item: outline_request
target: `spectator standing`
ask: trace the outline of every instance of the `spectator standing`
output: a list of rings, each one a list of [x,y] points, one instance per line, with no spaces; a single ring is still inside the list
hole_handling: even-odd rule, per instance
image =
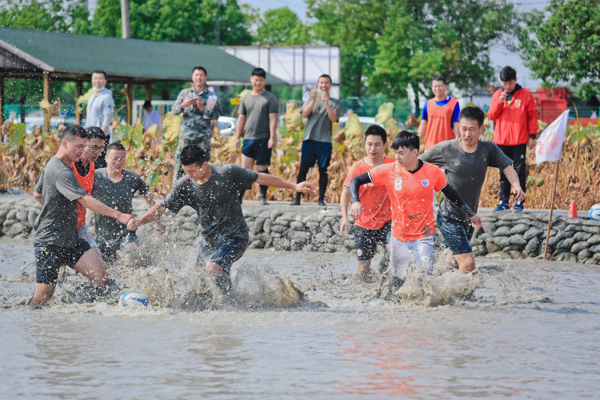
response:
[[[241,99],[236,131],[235,148],[240,148],[240,138],[244,136],[241,165],[244,168],[253,170],[255,162],[260,173],[269,174],[268,168],[270,164],[272,151],[276,144],[277,136],[276,137],[277,126],[278,104],[275,96],[264,88],[266,80],[266,72],[261,68],[254,68],[251,74],[252,91]],[[260,184],[260,201],[262,205],[268,205],[266,197],[268,186]],[[240,188],[240,203],[246,190]]]
[[[527,176],[526,165],[526,154],[527,148],[532,148],[536,146],[538,111],[532,95],[527,89],[523,89],[517,82],[516,70],[509,66],[505,66],[500,73],[501,88],[494,93],[488,114],[489,119],[494,122],[494,141],[500,148],[513,162],[513,166],[518,175],[521,188],[526,192],[526,180]],[[501,169],[500,174],[500,201],[494,211],[510,210],[509,200],[511,191],[511,183]],[[523,211],[523,203],[517,199],[513,207],[514,212]]]
[[[451,140],[460,137],[458,127],[460,108],[457,100],[446,95],[448,85],[445,77],[441,75],[437,75],[432,78],[432,90],[435,97],[429,100],[423,109],[421,119],[422,120],[418,130],[419,140],[425,138],[424,144],[425,150],[429,150],[438,143],[447,140]]]
[[[342,106],[339,100],[330,97],[329,92],[332,85],[331,76],[324,74],[318,78],[318,84],[319,92],[315,89],[310,92],[310,99],[304,103],[301,112],[303,118],[307,118],[306,127],[302,146],[300,171],[297,177],[297,183],[305,181],[310,168],[317,164],[319,171],[319,191],[318,206],[325,206],[324,197],[326,191],[328,180],[327,170],[331,160],[332,152],[332,124],[338,121],[342,113]],[[290,205],[300,205],[302,193],[298,191],[295,199]]]
[[[158,131],[161,131],[162,127],[161,118],[160,114],[154,108],[150,100],[146,100],[143,105],[143,110],[145,111],[144,115],[143,124],[143,129],[145,130],[149,129],[153,125],[158,125]]]
[[[218,120],[221,114],[220,106],[218,101],[218,97],[215,93],[208,90],[206,83],[208,79],[206,69],[200,66],[193,68],[192,81],[192,87],[181,91],[176,100],[172,108],[172,114],[177,115],[183,113],[181,128],[176,156],[176,164],[174,180],[178,179],[184,174],[181,168],[180,159],[181,150],[188,145],[195,144],[202,148],[210,155],[212,131],[212,120]]]
[[[106,153],[106,148],[111,140],[111,133],[110,122],[115,118],[115,105],[111,89],[106,89],[107,77],[106,71],[101,70],[97,70],[92,73],[91,82],[95,92],[90,98],[87,105],[85,128],[96,127],[100,127],[105,134],[105,142],[103,151],[97,159],[95,163],[95,168],[102,168],[106,167],[105,157]]]

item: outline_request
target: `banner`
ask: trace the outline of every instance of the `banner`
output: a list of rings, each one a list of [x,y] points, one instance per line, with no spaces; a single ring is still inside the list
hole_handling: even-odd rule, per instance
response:
[[[553,122],[545,129],[537,140],[536,149],[536,162],[538,165],[547,161],[556,161],[560,160],[566,131],[568,118],[569,114],[569,110],[566,110]]]

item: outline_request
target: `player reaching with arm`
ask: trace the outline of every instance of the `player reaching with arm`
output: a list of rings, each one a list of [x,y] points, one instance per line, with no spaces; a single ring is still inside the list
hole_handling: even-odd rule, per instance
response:
[[[359,187],[366,184],[384,185],[390,198],[392,214],[391,258],[393,285],[397,289],[404,283],[409,265],[412,261],[431,274],[433,270],[435,237],[435,221],[433,211],[433,205],[436,191],[440,191],[463,212],[468,216],[475,228],[481,227],[481,220],[461,198],[459,194],[448,184],[441,169],[418,159],[419,147],[419,137],[412,132],[402,131],[394,139],[392,145],[397,163],[381,165],[352,179],[350,187],[352,204],[351,213],[356,220],[363,216]]]
[[[313,186],[307,182],[294,184],[274,175],[260,173],[231,164],[208,164],[210,154],[197,145],[189,145],[182,150],[181,161],[185,176],[178,180],[162,204],[156,204],[138,220],[134,220],[127,226],[131,231],[142,225],[157,220],[168,210],[176,213],[186,205],[192,207],[198,213],[202,236],[196,266],[205,268],[208,275],[225,294],[231,290],[230,269],[233,263],[242,257],[248,245],[249,235],[240,202],[239,191],[250,190],[254,183],[300,191],[313,191]]]

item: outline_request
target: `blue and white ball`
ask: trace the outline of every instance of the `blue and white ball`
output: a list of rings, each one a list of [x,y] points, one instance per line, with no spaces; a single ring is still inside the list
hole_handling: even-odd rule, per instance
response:
[[[124,292],[121,297],[119,303],[123,308],[144,308],[148,307],[149,303],[149,299],[144,293],[138,292]]]
[[[590,219],[596,221],[600,221],[600,204],[596,204],[592,206],[589,211],[589,215]]]

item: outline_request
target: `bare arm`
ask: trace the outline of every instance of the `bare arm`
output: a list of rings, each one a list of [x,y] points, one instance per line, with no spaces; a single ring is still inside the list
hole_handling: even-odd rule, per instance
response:
[[[422,139],[426,131],[427,121],[428,120],[422,120],[418,129],[418,133],[419,139]]]
[[[289,182],[275,175],[259,173],[259,177],[255,182],[260,185],[264,185],[268,186],[294,190],[302,192],[308,192],[313,190],[314,186],[306,181],[296,184]]]
[[[328,101],[326,102],[327,112],[328,116],[332,123],[334,123],[338,121],[338,117],[337,115],[331,106]]]
[[[35,200],[37,200],[41,206],[42,204],[42,195],[39,193],[34,191],[33,195]]]
[[[159,220],[162,215],[167,211],[159,202],[152,207],[138,220],[132,219],[126,228],[129,230],[135,230],[140,226],[146,224]]]
[[[511,184],[511,191],[518,199],[521,202],[525,200],[526,195],[522,188],[521,188],[519,180],[518,175],[512,166],[507,166],[503,171],[507,178]]]
[[[269,115],[270,139],[268,144],[268,148],[274,148],[277,140],[277,113],[270,113]]]
[[[115,219],[124,224],[127,224],[134,217],[129,214],[125,214],[111,208],[105,205],[99,201],[88,195],[76,199],[80,204],[88,209],[95,212]]]
[[[350,191],[343,187],[340,202],[341,211],[342,215],[342,222],[340,225],[340,233],[343,237],[347,233],[348,225],[348,209],[350,202]]]
[[[459,125],[459,123],[458,122],[454,122],[453,125],[453,130],[456,137],[456,138],[460,138]]]
[[[308,117],[312,112],[312,110],[316,102],[317,90],[314,89],[310,92],[311,100],[303,110],[301,114],[302,118],[308,118]]]
[[[148,192],[143,196],[147,203],[149,207],[151,207],[155,205],[154,197],[154,193],[152,192]]]
[[[245,126],[246,115],[239,115],[238,117],[236,129],[235,142],[235,147],[238,148],[240,143],[240,139],[243,135],[244,130]]]

